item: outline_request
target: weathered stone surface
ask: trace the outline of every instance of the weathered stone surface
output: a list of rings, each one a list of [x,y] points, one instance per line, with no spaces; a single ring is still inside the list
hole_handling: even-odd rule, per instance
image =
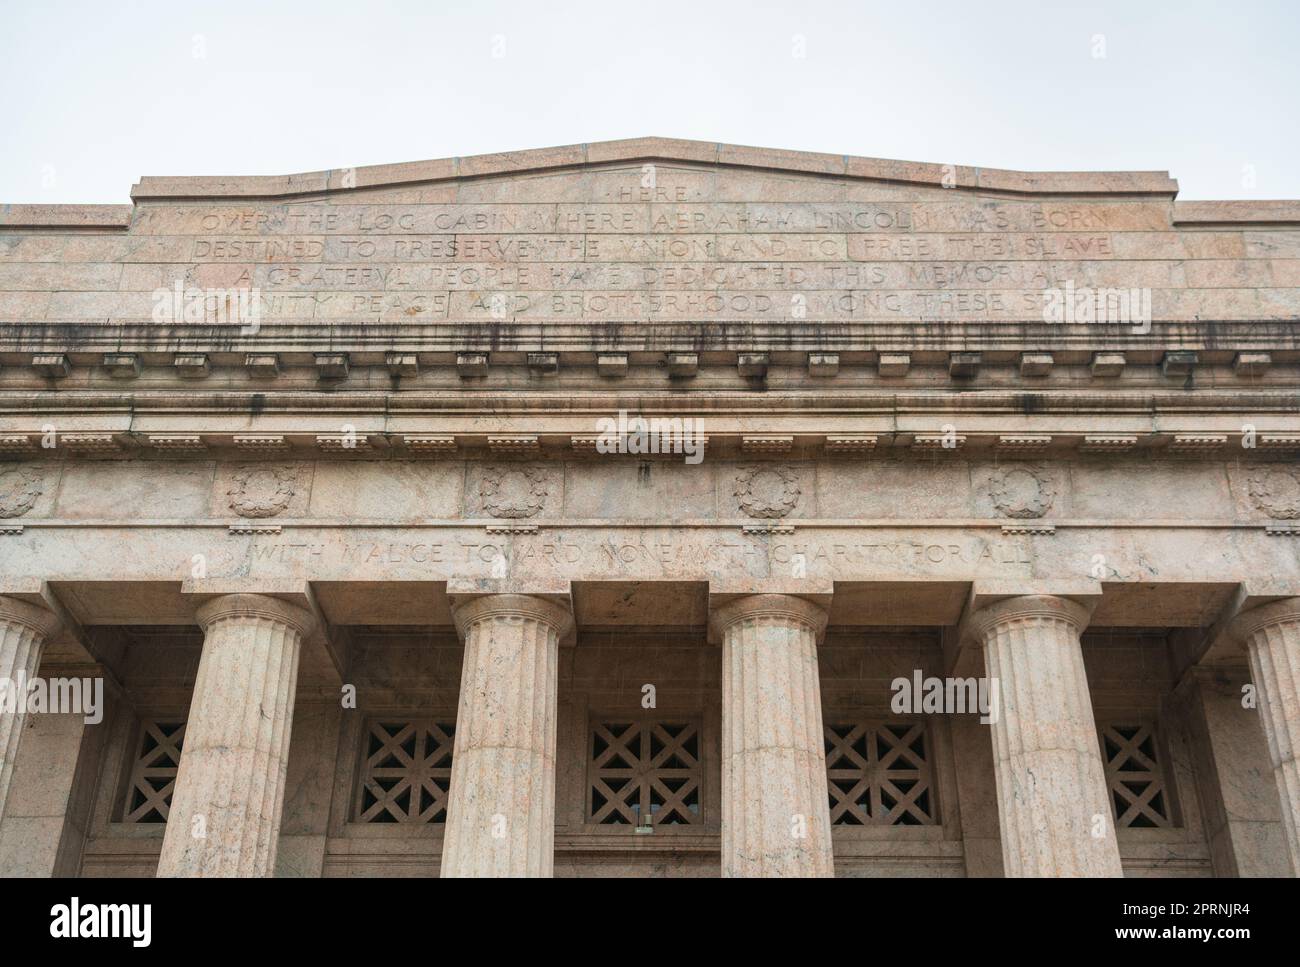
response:
[[[99,724],[41,712],[12,761],[18,718],[0,716],[0,873],[109,875],[456,876],[507,875],[1279,875],[1295,853],[1293,637],[1284,603],[1299,596],[1300,214],[1292,202],[1184,202],[1165,172],[1019,173],[652,138],[285,176],[141,179],[130,206],[8,206],[0,210],[0,594],[11,673],[81,668],[113,685],[112,715]],[[895,700],[916,677],[1001,685],[1001,717]],[[602,432],[639,417],[659,421],[656,442]]]

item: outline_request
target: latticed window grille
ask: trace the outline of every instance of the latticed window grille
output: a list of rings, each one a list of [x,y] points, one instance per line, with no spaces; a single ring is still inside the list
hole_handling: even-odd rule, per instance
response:
[[[186,722],[145,720],[140,724],[140,738],[129,779],[123,819],[127,823],[152,824],[166,823],[170,808],[181,756]]]
[[[825,725],[824,730],[831,825],[935,825],[938,821],[926,725],[920,722],[857,722]]]
[[[1159,759],[1157,734],[1154,726],[1147,724],[1107,724],[1098,726],[1106,775],[1117,828],[1167,828],[1173,825],[1166,779]]]
[[[698,722],[682,720],[666,721],[593,721],[589,746],[587,817],[590,823],[604,825],[658,826],[689,825],[701,823],[701,792],[700,735]]]
[[[372,721],[367,724],[365,752],[360,771],[356,820],[365,823],[445,823],[451,774],[455,727],[453,723],[428,719],[402,721]]]

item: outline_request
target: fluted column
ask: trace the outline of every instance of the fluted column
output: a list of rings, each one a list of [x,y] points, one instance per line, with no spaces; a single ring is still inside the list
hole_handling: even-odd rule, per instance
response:
[[[1079,637],[1088,620],[1088,609],[1075,602],[1048,594],[1004,599],[973,614],[970,626],[983,642],[988,676],[997,682],[1000,706],[991,725],[1004,866],[1007,877],[1097,877],[1122,875],[1118,846]]]
[[[782,594],[757,594],[731,601],[717,610],[711,620],[722,639],[722,875],[734,877],[829,877],[834,873],[816,643],[828,620],[825,610],[804,599]]]
[[[1293,870],[1300,877],[1300,766],[1297,762],[1297,750],[1300,746],[1300,596],[1249,609],[1235,620],[1231,630],[1246,643],[1257,693],[1258,703],[1281,802],[1281,808]]]
[[[555,809],[557,674],[559,642],[573,622],[569,611],[547,600],[520,594],[489,594],[456,606],[452,612],[465,646],[441,868],[442,877],[550,877],[553,873]]]
[[[8,597],[0,596],[0,688],[8,692],[0,706],[0,820],[3,816],[25,715],[27,683],[36,676],[45,640],[58,631],[61,622],[53,613],[41,607]],[[12,703],[13,711],[4,711]]]
[[[314,627],[314,619],[308,611],[282,601],[254,594],[230,594],[212,600],[198,609],[197,618],[206,633],[158,870],[158,876],[203,877],[264,877],[273,875],[282,808],[301,641]]]

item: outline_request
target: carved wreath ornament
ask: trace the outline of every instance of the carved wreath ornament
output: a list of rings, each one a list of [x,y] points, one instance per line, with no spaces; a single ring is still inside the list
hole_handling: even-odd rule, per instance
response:
[[[1259,471],[1249,479],[1249,492],[1252,500],[1259,509],[1274,519],[1300,519],[1300,472],[1287,468],[1277,467]]]
[[[291,468],[279,467],[245,467],[234,474],[232,486],[228,492],[230,498],[229,505],[239,516],[247,518],[263,518],[275,516],[286,509],[295,492],[296,474]]]
[[[999,512],[1008,517],[1016,519],[1028,519],[1042,517],[1052,505],[1055,495],[1055,490],[1046,474],[1036,468],[1019,466],[1000,470],[990,481],[989,494]]]
[[[544,470],[538,467],[490,467],[484,469],[480,482],[479,493],[484,510],[495,518],[525,518],[534,516],[544,507],[548,491],[547,479]]]
[[[741,510],[751,517],[769,519],[786,517],[797,505],[801,495],[795,473],[786,467],[755,466],[743,470],[737,475],[734,492]]]
[[[8,467],[0,470],[0,518],[11,518],[21,516],[32,508],[43,489],[43,475],[34,469],[26,467]]]

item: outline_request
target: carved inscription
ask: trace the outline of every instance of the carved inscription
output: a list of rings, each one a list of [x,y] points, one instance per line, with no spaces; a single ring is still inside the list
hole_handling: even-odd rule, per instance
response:
[[[251,544],[252,561],[281,565],[308,562],[364,572],[412,568],[448,575],[486,576],[502,559],[514,567],[578,576],[587,573],[609,574],[632,568],[648,573],[707,579],[722,567],[742,567],[748,572],[783,573],[800,560],[808,569],[848,574],[857,569],[889,569],[922,572],[935,570],[1021,567],[1032,563],[1032,552],[1026,543],[1014,540],[964,536],[946,541],[885,540],[862,537],[839,539],[804,538],[751,540],[712,537],[694,541],[650,536],[637,539],[608,538],[591,541],[536,535],[522,535],[499,541],[460,538],[438,540],[403,538],[328,542],[258,539]]]
[[[1043,321],[1053,293],[1064,289],[1149,289],[1152,314],[1161,319],[1292,317],[1300,308],[1291,290],[1271,289],[1268,274],[1254,271],[1239,236],[1174,231],[1171,202],[1151,199],[1036,201],[881,184],[666,166],[652,189],[641,185],[641,165],[526,179],[449,183],[419,194],[440,201],[358,203],[357,196],[339,195],[337,202],[143,204],[131,229],[131,245],[101,256],[133,264],[120,285],[91,279],[88,288],[0,279],[0,289],[51,290],[49,299],[23,312],[50,320],[149,321],[152,289],[176,278],[255,289],[264,324],[520,322],[601,323],[728,321],[782,322]]]

